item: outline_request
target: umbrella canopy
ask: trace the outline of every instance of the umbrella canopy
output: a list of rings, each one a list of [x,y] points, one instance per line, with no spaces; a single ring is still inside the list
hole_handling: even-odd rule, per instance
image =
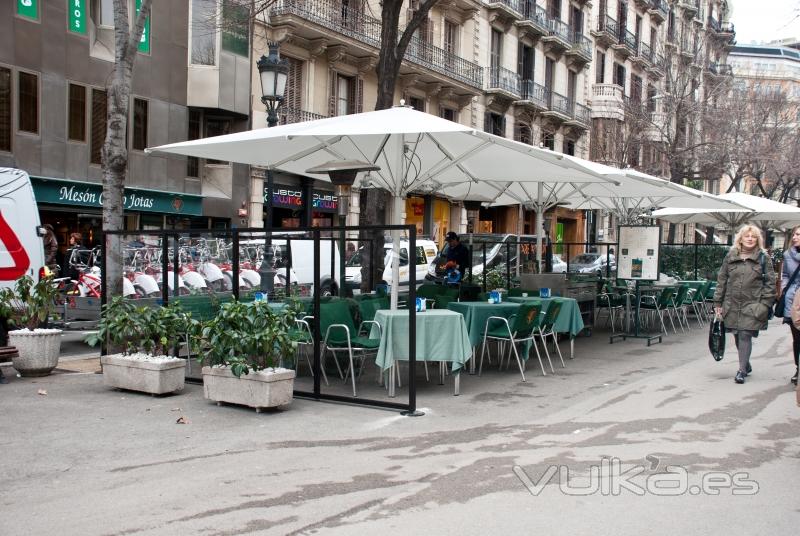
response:
[[[154,147],[152,151],[257,165],[307,176],[307,170],[333,160],[360,160],[380,166],[380,170],[370,172],[369,185],[385,188],[395,197],[390,218],[394,224],[400,223],[406,195],[429,184],[444,184],[502,178],[507,181],[524,181],[534,177],[554,183],[584,184],[594,182],[614,182],[612,178],[596,173],[565,155],[506,139],[403,106],[383,110],[328,118]],[[396,285],[392,285],[392,304],[396,303]],[[398,272],[400,266],[395,262],[392,270]],[[399,274],[394,272],[394,281],[399,281]],[[395,237],[395,248],[400,241]]]
[[[701,210],[690,208],[666,208],[652,212],[654,217],[673,223],[695,223],[713,226],[724,226],[733,231],[738,227],[747,222],[759,223],[763,226],[782,228],[800,224],[800,208],[768,199],[739,192],[732,192],[719,195],[718,197],[735,203],[742,208],[733,208],[705,210]]]

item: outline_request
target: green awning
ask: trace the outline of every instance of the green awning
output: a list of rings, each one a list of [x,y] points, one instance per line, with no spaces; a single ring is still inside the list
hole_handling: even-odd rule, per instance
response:
[[[30,177],[37,203],[43,203],[84,207],[102,208],[102,185],[98,183],[76,181],[72,180],[40,177]],[[150,212],[198,216],[202,215],[202,196],[191,194],[125,187],[124,207],[125,211],[144,212]]]

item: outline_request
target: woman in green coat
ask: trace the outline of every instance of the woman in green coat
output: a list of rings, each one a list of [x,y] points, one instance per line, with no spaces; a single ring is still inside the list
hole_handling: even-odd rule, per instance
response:
[[[758,331],[766,329],[769,312],[775,302],[775,288],[776,276],[770,259],[765,250],[762,232],[755,225],[745,225],[737,232],[733,246],[725,258],[719,271],[716,291],[714,297],[715,313],[722,315],[727,331],[734,334],[736,346],[739,354],[739,368],[734,380],[741,385],[752,370],[749,361],[752,348],[752,338],[758,336]]]

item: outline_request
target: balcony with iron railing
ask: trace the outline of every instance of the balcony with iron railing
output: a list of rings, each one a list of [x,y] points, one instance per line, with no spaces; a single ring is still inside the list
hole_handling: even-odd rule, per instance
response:
[[[588,129],[591,123],[591,117],[592,119],[591,111],[588,107],[574,101],[575,100],[568,99],[568,104],[570,120],[568,123],[579,128]]]
[[[496,11],[502,14],[503,16],[514,19],[520,18],[522,14],[522,5],[525,0],[482,0],[487,9],[491,11]]]
[[[700,0],[678,0],[677,3],[678,7],[682,8],[685,15],[688,16],[693,16],[700,8]]]
[[[592,30],[591,33],[598,45],[606,47],[618,42],[619,28],[618,21],[608,15],[598,17],[598,25],[596,30]]]
[[[534,82],[533,80],[526,79],[521,81],[521,100],[519,104],[530,106],[540,111],[547,110],[550,102],[550,90],[544,86]]]
[[[660,23],[667,19],[669,11],[665,0],[650,0],[650,7],[648,13],[650,14],[651,20],[657,22],[655,23]]]
[[[565,96],[551,90],[550,97],[549,112],[545,112],[544,115],[566,121],[570,119],[572,115],[570,105],[570,100]]]
[[[489,72],[489,80],[486,92],[498,92],[503,93],[518,100],[520,96],[520,77],[517,73],[502,67],[490,67]]]
[[[654,61],[654,52],[652,47],[647,43],[641,41],[639,51],[639,57],[643,59],[647,64],[652,64]]]
[[[650,75],[655,78],[659,78],[665,74],[666,59],[663,54],[657,53],[653,53],[653,60],[647,70]]]
[[[326,116],[308,111],[294,108],[281,106],[278,109],[279,124],[290,124],[321,119],[326,117]]]
[[[546,11],[543,7],[536,4],[531,0],[524,0],[521,7],[524,18],[515,22],[521,32],[525,32],[535,39],[548,35],[549,33],[548,17]]]
[[[732,66],[728,64],[720,63],[710,63],[707,69],[708,73],[715,76],[733,76]]]
[[[288,17],[296,17],[338,35],[342,35],[376,49],[380,49],[382,24],[379,19],[371,17],[361,11],[347,6],[336,0],[275,0],[270,7],[269,14],[271,23],[276,26],[288,21]],[[426,68],[436,73],[477,89],[483,89],[483,68],[477,64],[414,37],[409,44],[403,61]],[[315,37],[325,37],[325,34],[316,34]],[[310,25],[305,25],[304,30],[309,31]]]
[[[567,51],[567,54],[572,56],[582,64],[589,63],[592,59],[592,50],[591,41],[580,31],[573,31],[571,34],[572,47]]]
[[[714,32],[719,32],[720,30],[720,22],[716,19],[711,16],[709,16],[707,22],[708,28]]]
[[[559,19],[550,18],[548,21],[548,35],[543,37],[542,40],[549,49],[549,51],[560,52],[568,50],[571,46],[570,27],[564,22]]]

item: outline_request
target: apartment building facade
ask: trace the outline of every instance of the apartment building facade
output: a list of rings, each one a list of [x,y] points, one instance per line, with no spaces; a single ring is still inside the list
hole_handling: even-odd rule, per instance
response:
[[[733,74],[725,59],[736,35],[733,26],[728,20],[729,11],[726,0],[599,0],[593,4],[591,34],[594,41],[594,56],[590,105],[592,113],[591,159],[618,167],[632,167],[652,174],[670,178],[670,170],[663,146],[668,141],[667,134],[682,126],[687,132],[687,137],[703,135],[690,125],[675,123],[686,121],[674,114],[676,95],[689,89],[688,107],[696,106],[711,94],[710,88]],[[616,221],[613,215],[598,213],[595,239],[600,241],[614,242]],[[694,241],[694,228],[679,225],[675,239],[679,241]],[[707,191],[718,192],[718,181],[710,181],[703,186]]]
[[[0,3],[0,166],[18,167],[31,175],[42,221],[53,225],[63,250],[70,232],[81,232],[86,246],[96,245],[101,228],[102,196],[101,148],[105,139],[107,106],[106,86],[114,67],[114,21],[112,0],[72,1],[12,0]],[[188,76],[188,0],[154,3],[137,56],[132,84],[127,137],[129,163],[126,190],[126,229],[197,228],[228,227],[235,216],[230,198],[237,185],[246,188],[247,169],[239,169],[239,182],[231,171],[221,180],[211,183],[198,173],[187,173],[187,159],[144,154],[145,147],[185,140],[192,129],[192,106],[187,98]],[[138,1],[128,2],[131,19],[137,14]]]
[[[591,44],[585,29],[589,3],[569,0],[532,1],[506,0],[492,1],[456,0],[436,5],[408,45],[393,101],[403,100],[416,109],[495,134],[579,156],[588,156],[589,109],[585,106],[588,87],[586,66],[591,61]],[[378,2],[352,2],[337,0],[278,0],[254,31],[253,55],[265,54],[268,41],[280,43],[280,54],[291,64],[285,98],[280,115],[283,123],[372,110],[378,94],[375,70],[380,42],[380,8]],[[535,232],[533,214],[516,207],[483,208],[422,193],[408,196],[405,221],[416,224],[421,234],[440,241],[448,230],[479,232]],[[311,186],[307,179],[276,173],[275,182],[293,193],[294,209],[278,206],[272,225],[296,225],[310,198],[315,206],[326,193],[322,185]],[[548,219],[552,235],[566,226],[571,240],[583,240],[583,213],[560,209]],[[255,90],[251,101],[254,128],[266,126],[265,112]],[[262,192],[263,172],[254,169],[251,178],[252,192]],[[350,203],[349,223],[357,223],[358,189]],[[400,20],[403,27],[418,5],[412,0]],[[312,222],[326,224],[325,213],[314,210]],[[257,214],[258,195],[251,196],[252,214]],[[257,81],[257,69],[252,69],[251,78]]]

